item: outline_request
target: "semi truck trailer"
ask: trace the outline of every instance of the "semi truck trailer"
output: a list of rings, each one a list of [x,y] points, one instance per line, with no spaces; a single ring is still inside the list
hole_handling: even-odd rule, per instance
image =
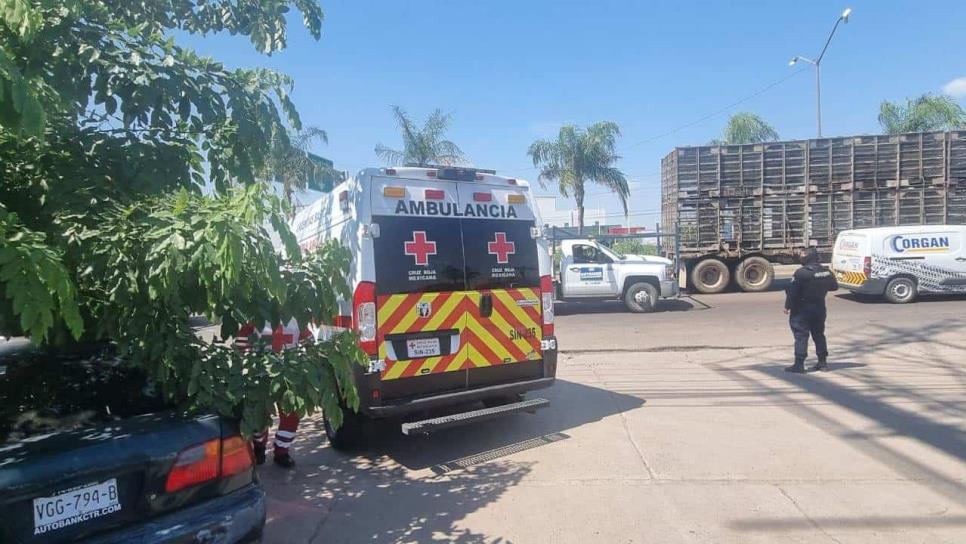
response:
[[[966,225],[966,130],[844,137],[734,145],[711,145],[674,148],[662,161],[662,228],[680,232],[680,278],[692,289],[702,293],[720,293],[733,284],[745,292],[765,291],[772,285],[775,263],[792,264],[801,248],[814,247],[828,260],[839,232],[859,228],[931,224]]]

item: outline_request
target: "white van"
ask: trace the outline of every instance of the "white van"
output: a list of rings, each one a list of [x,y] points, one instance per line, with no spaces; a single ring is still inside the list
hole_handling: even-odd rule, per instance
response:
[[[532,411],[547,404],[545,399],[522,400],[522,393],[554,383],[558,351],[554,331],[552,267],[547,241],[542,238],[533,197],[526,181],[495,175],[494,171],[448,167],[366,168],[296,215],[291,225],[303,250],[331,239],[338,240],[353,253],[350,277],[353,300],[344,302],[332,325],[356,329],[360,336],[360,346],[370,357],[369,369],[355,376],[361,399],[360,414],[374,418],[400,416],[436,407],[483,401],[488,409],[403,424],[405,434],[427,433],[435,429],[520,411]],[[337,432],[325,425],[334,447],[350,446],[356,438],[360,419],[349,417]]]
[[[920,294],[966,293],[966,226],[936,225],[887,227],[843,231],[838,236],[833,250],[832,267],[841,286],[860,294],[883,295],[892,303],[909,303]]]

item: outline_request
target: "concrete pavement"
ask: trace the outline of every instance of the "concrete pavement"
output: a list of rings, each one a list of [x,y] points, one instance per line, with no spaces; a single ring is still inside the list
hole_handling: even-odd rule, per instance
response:
[[[966,523],[966,299],[928,301],[908,306],[864,303],[842,295],[829,300],[833,372],[798,376],[781,372],[790,354],[790,334],[780,308],[780,292],[729,294],[671,301],[658,314],[630,315],[618,305],[558,306],[557,330],[563,352],[556,386],[539,394],[553,403],[542,411],[445,431],[425,439],[401,437],[389,424],[365,450],[346,456],[327,447],[318,419],[306,423],[295,444],[299,468],[290,474],[267,465],[260,470],[270,500],[265,542],[964,542]]]

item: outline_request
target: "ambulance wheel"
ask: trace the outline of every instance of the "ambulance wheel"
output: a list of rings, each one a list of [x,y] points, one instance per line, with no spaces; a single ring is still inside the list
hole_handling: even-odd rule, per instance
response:
[[[745,292],[759,292],[767,290],[772,284],[774,277],[774,270],[771,264],[762,257],[754,256],[745,259],[739,264],[735,272],[735,280],[738,286]]]
[[[730,279],[730,271],[727,265],[719,259],[710,258],[698,262],[694,267],[691,273],[691,281],[696,290],[704,294],[710,294],[719,293],[725,290],[729,283]]]
[[[325,433],[330,444],[335,449],[341,451],[351,450],[361,444],[364,432],[364,428],[366,419],[364,415],[354,412],[347,408],[343,408],[343,421],[341,426],[337,429],[333,428],[328,418],[323,414],[323,421]]]
[[[630,286],[627,290],[624,296],[624,301],[626,306],[631,312],[638,313],[646,313],[654,311],[659,297],[658,290],[652,284],[644,282],[639,282]]]
[[[889,302],[899,304],[909,303],[916,299],[917,293],[917,288],[915,283],[911,278],[899,277],[889,281],[884,292],[884,296]]]

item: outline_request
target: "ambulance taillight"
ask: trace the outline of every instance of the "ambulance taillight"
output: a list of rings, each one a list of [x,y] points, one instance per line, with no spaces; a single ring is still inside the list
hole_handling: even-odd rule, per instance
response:
[[[359,335],[359,347],[370,356],[376,356],[378,349],[376,338],[376,285],[372,282],[360,282],[355,290],[353,298],[353,323]]]
[[[553,282],[551,276],[545,275],[540,278],[541,301],[543,317],[543,337],[552,336],[554,333],[554,301]]]
[[[871,277],[872,267],[872,258],[869,256],[865,256],[863,262],[863,273],[867,278]]]

